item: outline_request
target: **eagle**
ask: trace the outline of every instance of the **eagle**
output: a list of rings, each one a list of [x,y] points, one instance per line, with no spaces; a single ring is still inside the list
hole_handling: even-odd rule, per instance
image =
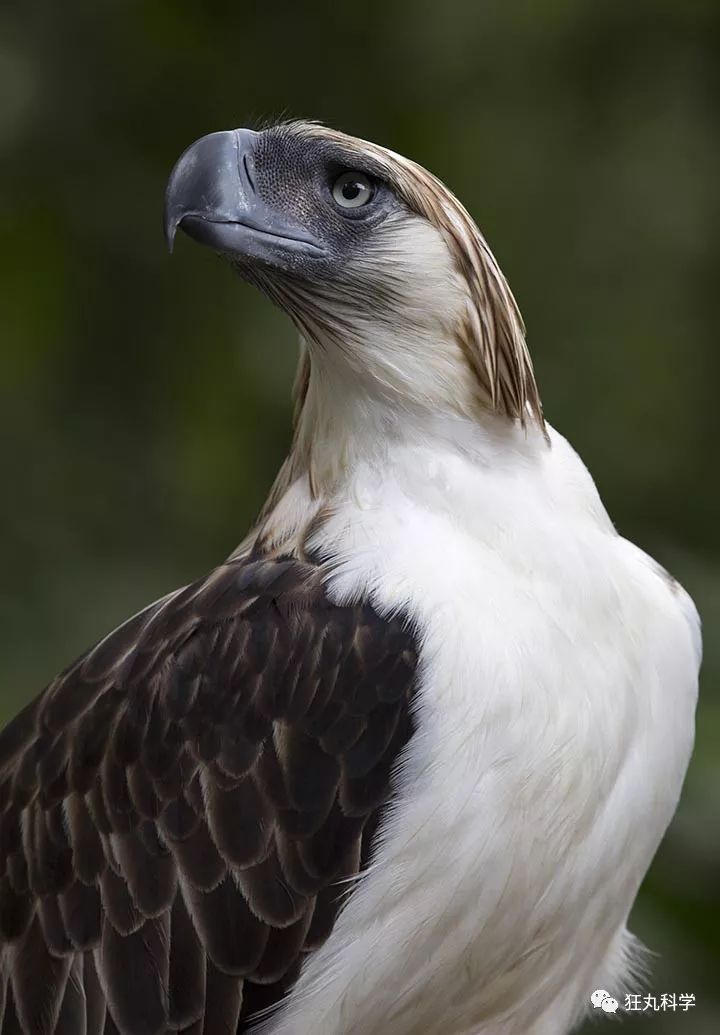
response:
[[[178,229],[220,255],[288,315],[301,337],[293,443],[257,521],[231,557],[203,577],[149,605],[68,666],[0,734],[0,1032],[4,1035],[229,1035],[563,1035],[580,1023],[597,988],[617,998],[637,962],[638,946],[625,925],[639,887],[676,808],[691,752],[701,643],[699,621],[690,597],[660,565],[616,532],[584,463],[545,420],[520,313],[505,278],[470,214],[437,178],[397,153],[311,121],[211,133],[189,146],[172,171],[166,193],[165,230],[171,248]]]

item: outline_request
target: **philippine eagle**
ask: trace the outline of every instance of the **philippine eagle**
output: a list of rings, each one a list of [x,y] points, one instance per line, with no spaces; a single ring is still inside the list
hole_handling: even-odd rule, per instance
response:
[[[192,145],[177,162],[167,188],[166,233],[171,244],[178,228],[219,253],[289,315],[302,338],[293,444],[255,526],[227,562],[129,619],[63,672],[7,726],[0,738],[0,959],[1,1035],[218,1035],[251,1031],[282,1035],[563,1035],[580,1021],[596,988],[618,996],[632,963],[633,943],[625,924],[640,884],[676,807],[691,750],[700,648],[699,620],[689,596],[659,565],[615,531],[583,462],[544,420],[520,314],[507,283],[472,218],[440,181],[399,154],[311,123],[213,133]]]

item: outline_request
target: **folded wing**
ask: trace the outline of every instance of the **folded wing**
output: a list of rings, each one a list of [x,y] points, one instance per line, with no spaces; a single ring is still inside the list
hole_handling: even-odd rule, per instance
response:
[[[411,733],[410,703],[417,664],[413,635],[401,616],[382,617],[367,604],[336,606],[327,597],[319,567],[289,559],[246,558],[233,561],[132,618],[62,674],[0,734],[0,1033],[32,1035],[154,1035],[174,1031],[205,1035],[246,1030],[248,1017],[280,1000],[296,979],[304,955],[327,939],[342,901],[344,879],[364,866],[390,787],[391,771]]]

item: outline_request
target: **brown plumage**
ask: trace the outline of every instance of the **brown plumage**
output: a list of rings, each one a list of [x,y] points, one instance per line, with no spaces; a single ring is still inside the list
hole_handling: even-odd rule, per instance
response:
[[[302,956],[327,939],[342,898],[342,879],[355,874],[368,855],[398,755],[412,732],[409,711],[416,661],[412,635],[401,617],[382,618],[367,604],[336,606],[328,600],[318,567],[309,562],[252,557],[235,560],[131,619],[66,670],[0,734],[0,939],[0,1032],[30,1035],[157,1035],[172,1031],[206,1035],[246,1030],[246,1018],[279,1000],[297,976]]]

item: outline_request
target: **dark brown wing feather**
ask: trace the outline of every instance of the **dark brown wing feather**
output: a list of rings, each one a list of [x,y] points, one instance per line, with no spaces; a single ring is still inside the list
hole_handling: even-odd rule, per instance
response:
[[[324,942],[332,929],[342,896],[341,880],[366,863],[394,763],[412,731],[409,708],[417,660],[412,635],[401,617],[382,618],[367,604],[339,607],[327,600],[320,567],[287,559],[250,558],[231,562],[130,620],[63,673],[0,734],[0,1034],[160,1035],[168,1031],[205,1035],[248,1030],[252,1014],[277,1002],[295,981],[303,955]]]

